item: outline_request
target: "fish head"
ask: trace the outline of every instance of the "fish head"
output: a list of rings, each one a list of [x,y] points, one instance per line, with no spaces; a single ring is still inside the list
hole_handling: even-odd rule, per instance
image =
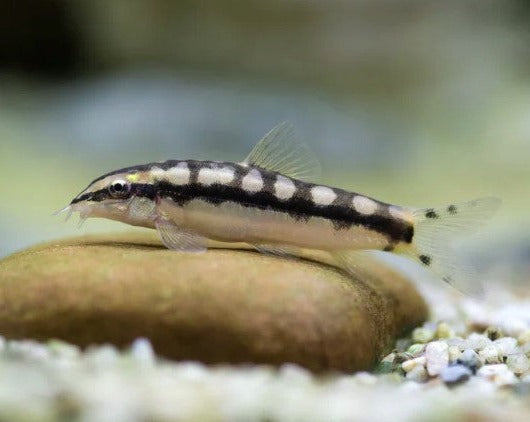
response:
[[[80,217],[80,225],[88,218],[103,218],[115,220],[138,226],[153,227],[155,216],[155,202],[154,185],[148,173],[125,169],[124,171],[110,173],[97,178],[72,200],[68,206],[60,210],[56,214],[67,212],[67,220],[73,212],[78,212]]]

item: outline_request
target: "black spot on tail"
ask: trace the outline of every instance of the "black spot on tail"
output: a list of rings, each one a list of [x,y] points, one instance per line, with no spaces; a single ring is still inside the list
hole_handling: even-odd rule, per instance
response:
[[[452,215],[456,215],[457,213],[457,207],[454,205],[450,205],[447,209],[448,213]]]
[[[435,219],[439,218],[439,216],[434,209],[430,209],[426,211],[425,216],[426,217],[431,219]]]
[[[419,254],[419,258],[422,263],[426,266],[429,266],[431,264],[432,260],[433,259],[429,256],[424,254],[420,255]]]

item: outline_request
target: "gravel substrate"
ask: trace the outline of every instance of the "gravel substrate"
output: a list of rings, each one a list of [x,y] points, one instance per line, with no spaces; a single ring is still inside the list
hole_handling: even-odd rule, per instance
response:
[[[242,420],[332,421],[345,420],[398,421],[421,420],[530,420],[530,300],[500,292],[489,295],[483,302],[477,302],[446,289],[430,288],[424,292],[432,306],[432,319],[396,343],[396,349],[382,360],[376,373],[316,376],[294,365],[286,365],[279,369],[267,367],[207,367],[198,363],[175,363],[156,358],[148,340],[138,339],[129,350],[119,351],[111,346],[100,346],[81,351],[74,346],[57,341],[44,344],[31,341],[6,341],[0,337],[0,421],[109,421]]]

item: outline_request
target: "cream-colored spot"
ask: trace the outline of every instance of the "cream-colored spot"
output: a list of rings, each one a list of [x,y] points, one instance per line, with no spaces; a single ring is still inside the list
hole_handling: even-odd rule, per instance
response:
[[[216,182],[217,179],[216,176],[215,170],[210,168],[201,168],[198,173],[198,175],[197,179],[200,184],[206,185],[210,185]]]
[[[202,184],[207,186],[218,183],[219,184],[227,184],[231,182],[234,178],[234,169],[227,167],[220,167],[216,168],[203,168],[199,170],[198,177],[198,182]]]
[[[235,175],[235,172],[233,168],[229,167],[222,167],[218,169],[217,170],[218,177],[219,179],[219,183],[223,184],[227,184],[231,183],[234,179]]]
[[[356,195],[353,199],[353,205],[357,212],[367,215],[373,214],[377,210],[378,204],[373,200],[369,198],[360,195]]]
[[[324,186],[316,186],[310,189],[311,195],[313,202],[317,205],[329,205],[337,198],[337,194],[331,188]]]
[[[261,174],[257,169],[251,169],[248,174],[244,176],[241,182],[241,186],[243,190],[250,192],[258,192],[263,188],[264,184]]]
[[[296,187],[293,181],[281,175],[277,175],[276,181],[274,185],[274,193],[277,198],[283,200],[288,200],[293,196],[296,191]]]
[[[393,217],[397,219],[403,219],[404,217],[403,212],[401,207],[395,206],[389,206],[388,210],[390,215]]]
[[[166,172],[166,171],[161,168],[157,167],[153,167],[150,171],[150,175],[156,180],[161,180],[165,178]]]
[[[180,162],[175,166],[167,170],[165,180],[175,185],[184,185],[189,183],[191,174],[190,170],[186,162]]]

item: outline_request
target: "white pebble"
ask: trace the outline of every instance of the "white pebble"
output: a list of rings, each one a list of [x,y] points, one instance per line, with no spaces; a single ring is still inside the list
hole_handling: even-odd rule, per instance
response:
[[[460,355],[459,362],[460,362],[469,368],[473,371],[475,370],[482,365],[482,363],[477,353],[472,349],[467,349],[463,351],[461,357]]]
[[[456,365],[452,366],[449,366],[444,369],[441,374],[442,380],[447,384],[452,385],[460,383],[468,380],[472,374],[470,369],[463,365]]]
[[[517,379],[516,377],[505,364],[495,364],[491,365],[486,365],[481,368],[476,372],[478,376],[489,380],[498,385],[504,385],[517,383]]]
[[[151,365],[155,363],[155,354],[153,350],[152,346],[149,340],[145,338],[138,338],[134,340],[134,341],[131,347],[131,354],[134,359],[140,362]]]
[[[485,336],[480,334],[475,333],[471,333],[466,340],[466,349],[473,349],[476,351],[482,350],[482,349],[491,344],[491,340]]]
[[[428,374],[426,369],[422,366],[416,365],[411,371],[406,373],[406,379],[409,380],[417,382],[423,382],[427,380],[428,378]]]
[[[455,333],[453,329],[446,323],[445,322],[441,322],[438,326],[436,332],[436,337],[441,338],[449,338],[454,337]]]
[[[485,363],[501,363],[502,360],[498,350],[495,346],[491,345],[484,347],[483,349],[479,351],[479,356],[482,362]]]
[[[464,351],[465,350],[467,345],[465,340],[464,340],[460,337],[455,337],[451,338],[447,338],[446,342],[450,347],[453,346],[457,347],[460,351]]]
[[[383,358],[381,362],[389,363],[393,363],[396,357],[396,355],[395,353],[391,353],[389,354]]]
[[[357,381],[361,384],[366,385],[374,385],[376,384],[378,380],[377,376],[374,375],[368,372],[366,372],[362,371],[355,374],[354,378]]]
[[[50,340],[48,343],[48,347],[53,356],[65,359],[73,359],[78,357],[81,352],[78,346],[73,345],[59,340]]]
[[[449,360],[452,363],[456,361],[460,358],[462,354],[458,346],[449,346],[448,350]]]
[[[493,344],[497,349],[499,352],[501,356],[507,356],[516,352],[517,342],[518,341],[514,338],[510,337],[503,337],[499,339],[498,339],[493,342]]]
[[[408,360],[402,363],[402,368],[405,372],[409,372],[415,368],[417,366],[422,366],[422,367],[426,365],[426,359],[425,355],[420,357]]]
[[[503,329],[508,335],[516,337],[520,335],[520,334],[528,329],[528,325],[523,319],[519,318],[514,318],[512,319],[504,320],[500,325]]]
[[[50,354],[48,348],[44,345],[35,341],[29,340],[25,340],[21,341],[11,341],[7,343],[6,348],[7,355],[17,358],[38,362],[43,362],[48,360]]]
[[[280,375],[283,380],[287,380],[290,382],[298,384],[303,384],[305,385],[311,383],[311,373],[307,370],[295,364],[287,363],[281,366],[279,372]]]
[[[85,355],[85,359],[92,365],[96,368],[104,368],[112,366],[118,360],[120,356],[118,350],[113,346],[109,344],[105,344],[100,346],[91,348],[87,351]]]
[[[415,343],[427,343],[433,339],[435,334],[434,331],[427,328],[421,327],[417,327],[419,328],[414,329],[412,334],[412,338]]]
[[[525,354],[520,353],[518,354],[510,355],[507,357],[506,364],[510,370],[512,370],[516,374],[522,374],[530,369],[530,361]]]
[[[518,343],[521,345],[523,345],[527,343],[530,343],[530,329],[528,329],[524,331],[518,336]]]
[[[425,353],[427,370],[428,374],[432,376],[439,375],[444,368],[448,366],[449,360],[448,347],[446,343],[441,341],[436,341],[428,344]]]

